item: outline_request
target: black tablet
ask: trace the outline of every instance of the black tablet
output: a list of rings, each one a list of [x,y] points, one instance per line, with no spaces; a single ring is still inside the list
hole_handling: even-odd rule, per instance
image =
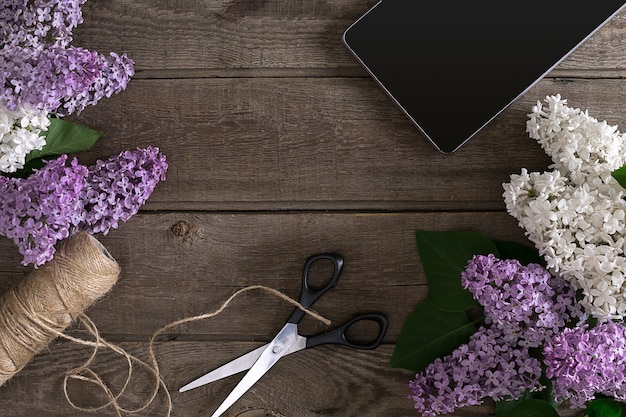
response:
[[[429,140],[443,153],[453,153],[510,104],[524,93],[624,6],[624,0],[515,0],[382,0],[345,31],[343,38],[345,45]]]

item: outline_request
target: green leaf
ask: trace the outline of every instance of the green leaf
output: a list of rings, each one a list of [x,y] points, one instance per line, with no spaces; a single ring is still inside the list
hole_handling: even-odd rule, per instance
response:
[[[545,265],[545,263],[539,254],[533,247],[512,241],[492,240],[492,241],[497,248],[501,259],[517,259],[523,265],[527,265],[531,263]]]
[[[29,153],[26,158],[26,162],[35,159],[47,156],[74,153],[88,150],[98,139],[102,135],[102,131],[95,130],[67,121],[61,119],[51,118],[49,129],[45,132],[46,140],[46,145],[40,150],[36,150]]]
[[[626,165],[613,171],[612,172],[611,174],[623,188],[626,188]]]
[[[439,309],[454,312],[461,312],[477,304],[470,292],[461,287],[461,273],[465,268],[469,260],[475,255],[486,255],[492,253],[499,257],[499,251],[492,241],[477,233],[467,232],[437,232],[418,230],[416,234],[417,247],[428,284],[429,300]]]
[[[503,414],[511,410],[517,406],[523,401],[529,398],[526,392],[523,397],[519,399],[513,400],[504,400],[496,401],[495,406],[495,415]]]
[[[545,401],[537,399],[525,399],[520,401],[514,406],[502,413],[496,414],[500,417],[559,417],[557,410],[549,403]]]
[[[409,316],[403,326],[390,362],[391,368],[403,368],[418,372],[422,371],[429,364],[436,359],[450,354],[461,345],[468,342],[470,337],[476,330],[475,323],[469,321],[464,313],[444,311],[436,308],[430,301],[426,300],[418,304]]]
[[[505,400],[497,401],[495,405],[495,414],[498,415],[503,414],[511,410],[517,406],[522,402],[529,399],[533,399],[543,401],[555,408],[559,407],[552,395],[552,382],[543,374],[540,380],[541,384],[545,386],[544,390],[531,392],[527,389],[520,398],[515,400]]]
[[[626,415],[626,404],[616,401],[611,398],[597,398],[587,403],[586,416],[591,417],[621,417]]]

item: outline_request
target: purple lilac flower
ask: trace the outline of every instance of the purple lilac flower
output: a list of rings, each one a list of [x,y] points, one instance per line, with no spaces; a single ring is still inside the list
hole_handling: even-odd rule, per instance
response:
[[[503,334],[499,329],[482,327],[471,337],[469,342],[456,349],[451,355],[437,359],[408,384],[412,394],[408,397],[414,401],[415,407],[421,415],[431,417],[452,412],[457,408],[466,406],[482,404],[485,398],[497,400],[505,398],[519,398],[526,390],[535,391],[543,388],[540,382],[541,372],[541,363],[529,354],[527,346],[519,346],[503,343]]]
[[[64,46],[71,42],[73,29],[83,21],[81,7],[87,0],[3,0],[0,10],[0,41],[4,44],[36,47],[43,43],[49,43]]]
[[[91,233],[108,233],[110,228],[117,228],[119,221],[126,221],[139,210],[149,197],[160,180],[164,180],[167,168],[166,157],[155,146],[133,151],[126,151],[105,161],[99,161],[89,169],[89,173],[81,197],[85,205],[85,215],[84,222],[78,227]]]
[[[124,152],[105,161],[99,161],[89,169],[74,160],[66,167],[67,154],[49,162],[41,169],[36,171],[25,179],[0,176],[0,233],[14,241],[23,257],[23,264],[38,266],[52,259],[55,252],[55,244],[80,230],[92,233],[107,233],[112,228],[117,228],[120,221],[126,222],[146,201],[159,181],[164,179],[167,166],[164,155],[156,148],[151,147],[130,152]]]
[[[543,351],[547,377],[553,380],[553,394],[556,401],[569,401],[572,408],[584,407],[585,402],[592,400],[598,394],[614,397],[618,401],[626,402],[626,328],[623,323],[606,322],[590,329],[586,326],[570,329],[566,329],[560,334],[556,336],[545,346]]]
[[[461,276],[462,285],[472,293],[474,297],[483,307],[487,323],[501,329],[507,338],[520,339],[530,347],[537,347],[556,334],[571,320],[581,321],[587,318],[580,304],[576,302],[576,291],[563,279],[551,276],[549,272],[538,264],[521,265],[518,260],[501,260],[492,255],[476,255],[468,264]]]
[[[82,207],[80,196],[87,170],[74,159],[68,167],[64,166],[68,157],[64,155],[55,160],[48,162],[46,166],[26,179],[17,179],[0,176],[0,194],[3,198],[0,202],[0,233],[14,241],[23,257],[23,264],[40,265],[51,259],[55,251],[54,246],[58,241],[69,236],[71,229],[81,221]]]
[[[61,116],[79,113],[87,106],[96,104],[102,97],[109,97],[125,89],[130,78],[134,73],[133,62],[125,55],[120,56],[112,52],[109,57],[77,47],[45,46],[38,48],[15,46],[5,46],[0,52],[0,101],[8,108],[12,110],[25,103],[41,110]]]
[[[456,349],[451,355],[435,361],[408,383],[416,409],[426,417],[449,413],[460,407],[482,403],[484,398],[501,399],[517,399],[527,390],[532,391],[544,389],[539,380],[542,371],[541,362],[530,355],[529,349],[537,348],[563,330],[569,322],[586,318],[581,306],[576,302],[575,292],[564,280],[553,277],[537,263],[524,266],[515,260],[500,260],[492,254],[487,256],[480,255],[472,258],[461,276],[462,284],[484,308],[486,327],[482,327],[471,337],[469,342]]]
[[[29,105],[43,111],[61,116],[80,113],[86,106],[96,104],[102,97],[108,97],[125,89],[129,80],[134,74],[134,63],[127,56],[111,53],[107,56],[69,45],[72,40],[72,30],[83,21],[80,7],[86,0],[4,0],[0,8],[0,103],[12,110],[20,106]]]

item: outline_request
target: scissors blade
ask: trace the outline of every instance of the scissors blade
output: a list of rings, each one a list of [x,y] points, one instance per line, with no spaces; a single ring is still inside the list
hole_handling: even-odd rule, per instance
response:
[[[227,363],[192,381],[180,388],[178,392],[183,392],[205,385],[250,369],[269,344],[265,344]],[[307,338],[302,336],[298,335],[298,342],[294,344],[285,352],[284,356],[297,352],[305,348]]]
[[[230,362],[225,364],[194,380],[180,388],[178,392],[184,392],[235,374],[250,369],[262,353],[267,348],[268,344],[266,344],[239,357]]]
[[[292,346],[298,342],[297,324],[291,323],[287,323],[276,336],[267,346],[246,374],[224,401],[212,415],[211,417],[219,417],[250,389],[276,362],[286,354]]]

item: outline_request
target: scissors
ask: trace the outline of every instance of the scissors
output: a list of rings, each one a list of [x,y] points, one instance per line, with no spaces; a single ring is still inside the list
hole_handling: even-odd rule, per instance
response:
[[[305,337],[298,334],[298,324],[306,313],[301,309],[296,307],[284,326],[271,342],[252,351],[208,373],[180,388],[179,392],[187,391],[246,370],[249,370],[214,413],[211,417],[219,417],[240,398],[281,358],[292,353],[324,344],[337,344],[347,346],[351,348],[368,350],[378,347],[382,341],[388,326],[388,320],[383,314],[373,313],[357,315],[347,322],[331,331],[311,337]],[[311,256],[305,263],[302,279],[302,287],[299,301],[302,306],[308,308],[330,289],[335,287],[343,266],[343,258],[337,253],[324,253]],[[334,268],[332,278],[322,288],[312,288],[309,284],[309,273],[313,264],[321,260],[330,260]],[[373,341],[358,343],[350,340],[347,335],[348,329],[358,322],[367,321],[378,323],[379,333]]]

